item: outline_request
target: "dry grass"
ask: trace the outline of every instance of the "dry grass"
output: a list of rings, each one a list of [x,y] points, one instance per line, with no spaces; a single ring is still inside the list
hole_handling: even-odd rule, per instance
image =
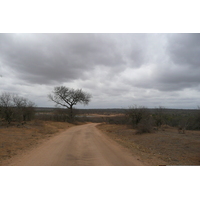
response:
[[[8,127],[4,126],[0,126],[0,165],[5,160],[37,144],[61,131],[73,126],[74,125],[64,122],[51,122],[35,120],[24,125],[19,127],[13,124],[13,125]]]
[[[142,161],[148,165],[200,165],[200,131],[188,131],[184,134],[180,134],[176,129],[167,127],[163,130],[165,131],[159,130],[153,133],[147,133],[140,135],[136,134],[136,130],[127,128],[127,126],[121,125],[116,125],[102,124],[97,126],[98,128],[112,138],[124,146],[130,149],[132,153],[140,156]]]

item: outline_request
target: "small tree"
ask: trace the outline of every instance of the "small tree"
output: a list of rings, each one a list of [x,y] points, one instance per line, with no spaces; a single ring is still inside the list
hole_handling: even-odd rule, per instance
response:
[[[29,100],[25,98],[21,97],[17,95],[13,95],[13,102],[15,107],[16,113],[16,118],[19,122],[22,121],[28,121],[32,119],[34,115],[35,111],[34,106],[35,108],[35,104]]]
[[[142,107],[137,107],[136,105],[133,107],[129,108],[127,115],[128,115],[129,119],[130,119],[132,124],[134,127],[138,125],[141,121],[143,119],[147,117],[148,115],[149,117],[149,113],[147,109],[148,108]]]
[[[192,122],[190,122],[190,128],[193,130],[200,130],[200,106],[198,106],[198,107],[195,114],[193,114],[193,117],[191,119]]]
[[[153,115],[155,122],[155,123],[157,127],[161,127],[165,122],[165,108],[161,106],[160,105],[157,109],[156,107],[155,113]]]
[[[14,107],[12,99],[12,95],[9,93],[5,92],[1,94],[0,97],[0,101],[1,113],[1,117],[5,119],[5,121],[9,122],[7,123],[10,124],[13,118],[14,112],[13,106]]]
[[[12,121],[17,121],[19,122],[24,121],[31,120],[34,114],[34,108],[35,104],[27,99],[22,97],[17,96],[19,95],[15,95],[5,92],[0,95],[0,110],[1,118],[8,122],[9,125]]]
[[[23,114],[23,121],[29,121],[33,119],[35,115],[35,108],[36,106],[34,102],[28,100],[26,103],[26,106],[24,107]]]
[[[78,103],[80,103],[86,105],[90,102],[91,98],[91,95],[87,93],[82,91],[82,89],[78,89],[76,90],[68,88],[64,86],[57,86],[59,87],[55,87],[53,92],[51,93],[53,94],[49,94],[48,97],[50,100],[56,103],[56,105],[65,107],[70,110],[69,111],[68,117],[69,115],[69,120],[71,123],[74,119],[74,117],[73,106],[74,106]]]
[[[138,130],[137,133],[146,133],[151,132],[153,127],[153,123],[154,123],[152,118],[148,109],[144,107],[140,107],[134,106],[129,109],[127,114],[129,119],[130,119],[132,126]]]

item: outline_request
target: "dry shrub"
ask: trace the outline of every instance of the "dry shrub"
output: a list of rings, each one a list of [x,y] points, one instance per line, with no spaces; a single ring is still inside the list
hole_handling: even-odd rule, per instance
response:
[[[33,126],[40,127],[44,126],[44,122],[41,120],[34,120],[32,123]]]
[[[168,125],[166,124],[164,124],[160,127],[165,130],[166,129],[172,128]]]
[[[183,127],[178,127],[178,133],[181,134],[185,134],[185,128]]]
[[[47,134],[53,134],[60,131],[61,130],[67,129],[68,128],[74,125],[64,122],[57,122],[48,121],[44,122],[38,123],[42,125],[41,126],[39,130],[40,133]]]
[[[153,131],[154,125],[153,127],[154,123],[152,119],[152,118],[148,118],[143,120],[138,124],[136,130],[137,128],[137,132],[136,132],[137,134],[148,133],[152,133]]]
[[[44,126],[43,129],[42,129],[38,132],[45,134],[53,134],[59,131],[58,130],[56,127],[50,126]]]
[[[135,106],[130,108],[127,113],[127,118],[129,119],[129,123],[131,124],[133,128],[137,130],[136,134],[149,133],[153,132],[153,128],[155,123],[153,118],[149,110],[150,109],[148,109],[144,107],[137,107],[135,104]]]
[[[68,128],[74,125],[65,122],[61,122],[45,121],[39,120],[35,120],[30,124],[32,124],[32,128],[33,126],[37,132],[43,134],[53,134],[60,131],[61,130],[67,129]]]

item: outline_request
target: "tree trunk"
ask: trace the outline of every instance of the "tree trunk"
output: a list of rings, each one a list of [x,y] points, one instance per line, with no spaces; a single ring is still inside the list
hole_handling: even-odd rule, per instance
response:
[[[70,106],[69,111],[69,122],[73,122],[74,121],[73,110],[73,106]]]

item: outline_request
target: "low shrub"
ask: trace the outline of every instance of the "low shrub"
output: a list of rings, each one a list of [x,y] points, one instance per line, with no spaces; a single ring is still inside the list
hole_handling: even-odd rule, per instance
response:
[[[142,120],[141,121],[136,127],[137,132],[135,133],[139,134],[146,133],[150,133],[154,132],[154,122],[152,118],[150,117],[147,118]]]

